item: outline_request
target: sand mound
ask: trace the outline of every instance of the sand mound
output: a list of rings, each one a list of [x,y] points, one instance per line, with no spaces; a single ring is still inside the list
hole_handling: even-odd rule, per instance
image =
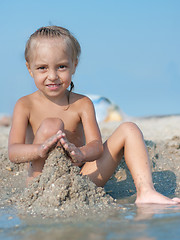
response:
[[[82,215],[86,214],[86,210],[91,210],[95,207],[96,215],[98,208],[100,211],[104,207],[106,208],[111,205],[112,208],[113,199],[110,196],[106,194],[103,188],[97,186],[92,182],[91,182],[87,176],[81,176],[79,167],[73,166],[68,158],[64,152],[62,148],[59,147],[52,151],[46,161],[42,174],[35,178],[29,186],[21,195],[20,198],[19,207],[24,210],[32,214],[40,214],[46,216],[70,216],[75,214]]]

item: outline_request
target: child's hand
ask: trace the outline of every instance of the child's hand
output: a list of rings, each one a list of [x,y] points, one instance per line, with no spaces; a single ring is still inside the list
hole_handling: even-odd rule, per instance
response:
[[[42,144],[40,146],[38,150],[38,153],[41,158],[46,158],[50,150],[51,150],[56,147],[57,144],[59,140],[62,136],[62,132],[60,129],[57,133],[57,134],[54,135],[48,139]]]
[[[69,142],[65,136],[65,133],[62,133],[62,137],[60,138],[60,142],[65,150],[66,150],[73,163],[82,163],[84,160],[84,156],[80,149],[73,144]]]

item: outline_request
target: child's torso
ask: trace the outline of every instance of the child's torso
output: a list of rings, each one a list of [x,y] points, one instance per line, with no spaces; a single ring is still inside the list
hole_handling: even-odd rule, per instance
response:
[[[32,128],[34,134],[36,134],[36,132],[43,120],[47,118],[60,118],[64,123],[64,130],[67,137],[70,142],[75,144],[76,146],[80,146],[84,145],[84,134],[83,127],[80,116],[77,102],[73,103],[68,106],[60,106],[50,101],[39,101],[35,98],[31,103],[31,106],[29,110],[29,122]]]

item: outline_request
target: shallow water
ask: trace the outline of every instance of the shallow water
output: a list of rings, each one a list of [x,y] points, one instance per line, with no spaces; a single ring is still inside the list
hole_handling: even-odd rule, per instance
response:
[[[45,219],[34,217],[18,217],[18,216],[13,208],[8,208],[8,209],[1,207],[0,212],[0,239],[5,240],[25,239],[40,240],[50,240],[48,239],[56,240],[60,239],[75,240],[119,240],[133,239],[138,240],[151,240],[180,239],[180,206],[148,205],[136,206],[133,204],[121,204],[119,210],[115,213],[110,214],[100,218],[98,216],[85,220],[69,219],[65,222],[60,219]]]

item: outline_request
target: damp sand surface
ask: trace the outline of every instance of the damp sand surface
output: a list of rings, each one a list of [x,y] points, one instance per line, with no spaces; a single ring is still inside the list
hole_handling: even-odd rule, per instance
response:
[[[135,206],[136,191],[130,174],[123,159],[110,181],[109,180],[104,189],[98,188],[87,179],[81,176],[77,167],[73,167],[66,158],[63,152],[56,149],[49,157],[49,161],[44,169],[44,173],[40,176],[25,190],[26,166],[21,164],[17,165],[10,163],[7,157],[7,139],[9,129],[1,127],[0,132],[0,167],[1,171],[0,178],[1,187],[0,194],[0,239],[91,239],[179,239],[180,211],[180,206],[167,206],[153,205]],[[172,197],[176,196],[180,197],[180,173],[179,169],[180,149],[180,116],[170,116],[162,118],[137,119],[138,125],[142,130],[144,134],[148,151],[150,156],[154,183],[157,190],[167,196]],[[104,140],[113,132],[116,123],[109,124],[100,125]],[[58,170],[57,159],[61,154],[61,171]],[[63,167],[63,160],[66,164]],[[61,188],[65,188],[63,192]]]

